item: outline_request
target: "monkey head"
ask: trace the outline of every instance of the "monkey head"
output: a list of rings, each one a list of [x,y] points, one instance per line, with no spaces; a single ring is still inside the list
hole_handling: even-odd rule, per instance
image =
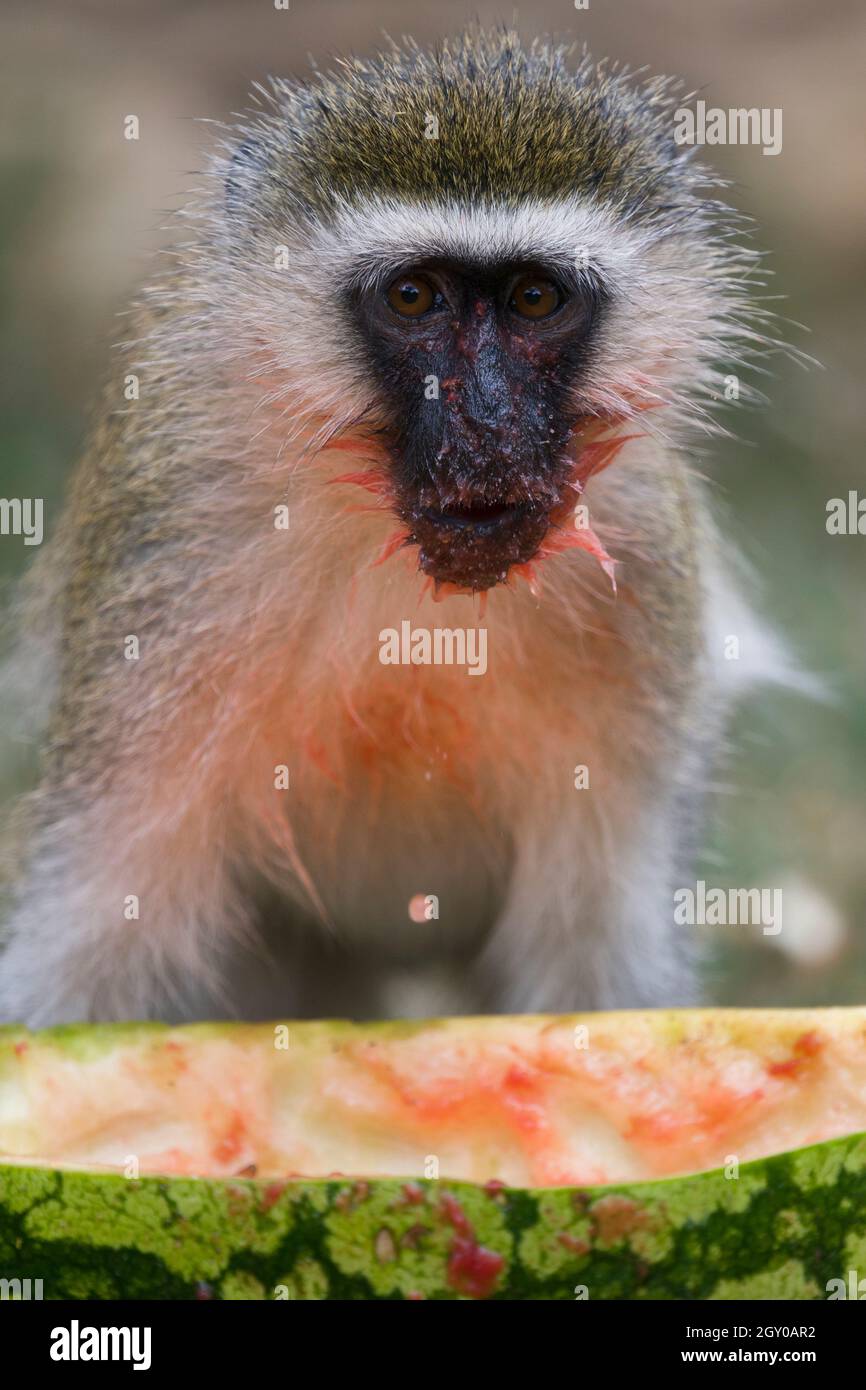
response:
[[[470,34],[432,54],[397,49],[370,63],[350,61],[308,86],[277,83],[262,114],[224,170],[231,264],[220,273],[219,294],[231,340],[263,347],[270,371],[285,382],[286,418],[315,421],[327,440],[362,423],[381,451],[381,493],[399,520],[402,543],[416,547],[420,569],[434,581],[474,592],[491,589],[547,548],[587,478],[580,462],[590,426],[616,426],[662,404],[671,420],[718,393],[713,359],[728,340],[739,339],[750,258],[732,247],[718,206],[701,195],[705,176],[674,139],[674,99],[665,80],[642,85],[585,61],[572,71],[563,52],[542,46],[526,50],[512,33]]]

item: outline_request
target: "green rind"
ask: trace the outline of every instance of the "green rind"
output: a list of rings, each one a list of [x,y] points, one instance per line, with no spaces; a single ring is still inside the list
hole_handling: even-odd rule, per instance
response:
[[[42,1279],[45,1299],[450,1299],[479,1296],[510,1300],[635,1299],[825,1299],[829,1280],[846,1278],[866,1252],[866,1135],[857,1135],[743,1164],[735,1178],[718,1171],[658,1181],[576,1189],[486,1189],[469,1183],[410,1179],[268,1181],[149,1177],[131,1181],[113,1174],[0,1164],[0,1278]],[[469,1290],[455,1274],[455,1249],[470,1227],[474,1241],[503,1261],[496,1277]]]

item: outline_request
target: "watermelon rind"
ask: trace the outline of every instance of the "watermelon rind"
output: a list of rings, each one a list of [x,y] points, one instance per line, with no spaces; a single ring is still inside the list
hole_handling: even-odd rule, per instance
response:
[[[145,1177],[130,1180],[115,1173],[65,1170],[17,1163],[0,1165],[0,1274],[41,1281],[45,1299],[402,1300],[406,1299],[581,1300],[824,1300],[831,1282],[866,1267],[866,1135],[856,1135],[742,1164],[737,1169],[605,1187],[520,1189],[420,1179],[288,1180]],[[468,1230],[481,1258],[460,1259],[461,1231]]]

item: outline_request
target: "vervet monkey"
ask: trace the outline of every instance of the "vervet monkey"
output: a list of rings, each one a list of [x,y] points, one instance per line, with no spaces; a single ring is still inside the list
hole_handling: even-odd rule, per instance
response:
[[[692,934],[674,921],[674,888],[689,882],[704,793],[732,691],[768,654],[734,589],[687,443],[731,373],[767,342],[750,300],[755,258],[739,246],[706,172],[674,138],[676,94],[665,80],[643,83],[540,43],[527,50],[511,32],[472,33],[429,54],[410,45],[299,84],[276,80],[245,126],[228,129],[166,276],[143,291],[133,332],[113,364],[96,425],[55,535],[27,585],[19,661],[46,649],[37,685],[51,696],[40,786],[14,816],[18,862],[0,963],[0,1017],[38,1025],[77,1019],[377,1015],[675,1005],[696,999]],[[726,635],[743,649],[725,662]]]

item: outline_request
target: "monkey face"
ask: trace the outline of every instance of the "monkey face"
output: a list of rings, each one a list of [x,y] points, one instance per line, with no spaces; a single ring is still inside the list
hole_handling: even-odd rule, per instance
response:
[[[586,509],[601,501],[602,450],[644,433],[674,441],[682,428],[707,427],[724,383],[719,365],[763,350],[748,296],[756,254],[737,246],[732,220],[711,190],[712,178],[675,138],[676,89],[665,80],[642,84],[587,58],[573,72],[559,49],[540,44],[525,51],[512,33],[472,34],[429,54],[410,46],[369,61],[347,61],[309,87],[277,81],[231,159],[219,159],[226,195],[211,232],[215,254],[207,266],[216,340],[234,376],[267,388],[252,410],[277,408],[278,458],[288,460],[293,439],[303,440],[302,459],[331,447],[355,453],[357,468],[337,481],[359,484],[392,504],[401,522],[397,534],[359,522],[356,548],[346,539],[340,557],[351,574],[368,556],[371,569],[407,536],[431,579],[480,592],[569,548],[567,539],[599,556],[602,539],[566,515],[578,489],[588,487]],[[317,515],[330,516],[335,494],[319,495]],[[304,488],[302,467],[292,477],[296,498]]]
[[[391,463],[396,509],[419,553],[421,570],[436,581],[475,591],[486,590],[507,578],[510,567],[531,560],[568,500],[573,468],[569,445],[578,416],[573,404],[574,384],[592,351],[593,333],[603,306],[601,290],[589,275],[569,277],[539,265],[428,261],[410,266],[357,296],[355,307],[386,405],[384,440]]]

